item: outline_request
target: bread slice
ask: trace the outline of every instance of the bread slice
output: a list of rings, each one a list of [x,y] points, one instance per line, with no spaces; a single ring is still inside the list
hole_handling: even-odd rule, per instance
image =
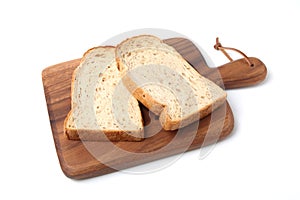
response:
[[[106,137],[112,141],[139,141],[143,139],[143,125],[141,113],[138,102],[129,92],[123,84],[121,75],[117,68],[115,57],[115,47],[105,46],[107,47],[98,47],[88,50],[84,55],[80,64],[74,72],[72,80],[71,105],[71,110],[66,119],[64,124],[65,132],[69,139],[78,139],[96,141],[107,140]]]
[[[189,124],[206,116],[225,102],[226,98],[226,92],[218,86],[198,73],[174,48],[164,43],[157,37],[149,35],[142,35],[126,39],[116,47],[116,57],[119,70],[124,76],[123,81],[126,86],[137,99],[155,114],[160,115],[159,119],[162,126],[165,130],[174,130],[189,125]]]

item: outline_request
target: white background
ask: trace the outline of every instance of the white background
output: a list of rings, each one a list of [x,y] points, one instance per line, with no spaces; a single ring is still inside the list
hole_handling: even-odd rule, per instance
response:
[[[299,99],[300,46],[299,39],[300,1],[228,1],[161,1],[113,1],[64,1],[58,0],[46,1],[24,0],[0,1],[0,54],[1,58],[0,85],[1,92],[0,105],[1,126],[0,149],[1,160],[0,169],[0,199],[121,199],[208,199],[300,199],[300,162]],[[239,48],[248,55],[260,58],[268,66],[269,73],[266,81],[258,86],[228,91],[228,99],[235,115],[235,128],[231,137],[218,144],[206,158],[199,160],[199,150],[187,153],[173,165],[161,171],[140,175],[134,175],[121,172],[82,181],[75,181],[65,177],[60,168],[54,146],[42,85],[41,72],[47,66],[81,57],[84,52],[91,47],[96,46],[113,36],[126,31],[140,28],[161,28],[173,30],[185,35],[199,44],[217,65],[228,62],[223,55],[213,49],[215,37],[219,36],[223,45]]]

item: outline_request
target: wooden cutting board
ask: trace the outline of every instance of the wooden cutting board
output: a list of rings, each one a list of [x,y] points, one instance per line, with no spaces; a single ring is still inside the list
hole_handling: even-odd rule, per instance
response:
[[[70,94],[71,90],[71,77],[74,69],[79,65],[80,59],[76,59],[49,67],[43,70],[42,74],[43,84],[55,146],[61,167],[66,176],[76,179],[82,179],[102,175],[148,162],[169,156],[202,147],[221,140],[228,136],[232,130],[234,125],[234,118],[228,102],[219,108],[210,115],[205,118],[182,129],[177,134],[177,131],[165,131],[160,129],[158,119],[154,117],[145,107],[141,106],[143,118],[146,126],[145,133],[146,136],[150,134],[152,129],[159,129],[158,133],[140,142],[116,142],[108,144],[109,142],[86,142],[68,140],[63,131],[63,123],[65,118],[70,110],[71,100]],[[234,61],[217,68],[209,68],[200,52],[197,48],[190,40],[182,38],[172,38],[164,41],[173,47],[200,73],[225,89],[242,87],[254,85],[264,80],[267,72],[265,65],[256,58],[249,58],[254,65],[251,68],[244,59]]]

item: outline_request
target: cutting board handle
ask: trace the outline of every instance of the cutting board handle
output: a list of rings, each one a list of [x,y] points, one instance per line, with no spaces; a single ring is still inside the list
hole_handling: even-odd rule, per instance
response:
[[[223,65],[216,68],[210,68],[204,76],[208,78],[220,86],[225,89],[231,89],[251,86],[255,85],[263,81],[266,77],[267,73],[267,69],[265,65],[262,61],[257,58],[249,57],[249,59],[253,66],[250,66],[244,58],[233,61]]]
[[[224,53],[225,50],[233,50],[241,54],[244,58],[236,60],[232,60],[232,58],[225,52],[226,57],[230,59],[230,62],[216,68],[210,68],[202,54],[196,45],[191,42],[187,39],[183,38],[170,38],[170,39],[163,40],[168,44],[173,46],[198,72],[207,78],[211,80],[220,86],[225,89],[231,89],[252,86],[257,84],[263,81],[266,77],[267,73],[267,69],[264,63],[257,58],[252,57],[248,57],[243,53],[235,48],[225,47],[222,46],[217,38],[216,42],[215,49],[220,50]]]
[[[217,36],[216,40],[216,44],[214,46],[215,49],[222,52],[230,61],[230,63],[224,65],[219,67],[218,70],[220,75],[218,78],[215,73],[211,78],[215,79],[214,81],[218,83],[219,85],[223,84],[225,89],[233,88],[237,88],[249,86],[254,85],[264,80],[266,76],[267,72],[265,65],[259,59],[255,58],[249,58],[246,54],[239,50],[235,48],[229,47],[225,47],[219,42],[219,38]],[[245,58],[234,61],[231,57],[227,52],[227,50],[233,51],[241,55]]]

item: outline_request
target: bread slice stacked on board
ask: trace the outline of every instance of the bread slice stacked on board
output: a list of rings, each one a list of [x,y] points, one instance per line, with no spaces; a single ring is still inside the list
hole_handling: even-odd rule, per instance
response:
[[[116,47],[116,56],[119,69],[124,76],[124,83],[136,98],[149,109],[156,114],[160,116],[160,123],[165,130],[174,130],[185,126],[208,115],[216,108],[223,104],[226,98],[226,92],[209,80],[202,76],[172,47],[166,44],[158,38],[153,36],[145,35],[131,38],[124,41]]]
[[[128,91],[121,80],[121,75],[117,68],[115,56],[115,47],[98,47],[89,50],[85,53],[79,65],[73,74],[71,90],[71,110],[65,121],[65,132],[70,139],[93,140],[105,140],[107,138],[113,141],[138,141],[143,139],[143,126],[141,114],[138,102]]]
[[[149,35],[142,35],[130,38],[120,43],[116,48],[112,47],[99,47],[88,51],[84,56],[79,67],[74,71],[72,86],[72,108],[68,116],[65,121],[65,131],[70,139],[102,140],[105,136],[111,140],[118,141],[126,140],[129,141],[140,141],[143,137],[143,129],[141,113],[136,99],[156,115],[158,115],[162,128],[166,130],[175,130],[186,126],[206,116],[221,105],[226,101],[226,92],[218,86],[198,73],[174,48],[166,44],[157,37]]]

